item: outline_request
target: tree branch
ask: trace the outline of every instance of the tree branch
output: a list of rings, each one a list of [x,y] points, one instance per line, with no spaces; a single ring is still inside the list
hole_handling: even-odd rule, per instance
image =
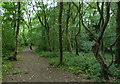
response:
[[[113,45],[114,47],[116,43],[120,36],[120,34],[119,34],[114,42],[110,45],[110,49],[112,57],[112,61],[111,62],[108,66],[107,68],[109,69],[112,64],[114,63],[114,59],[113,50],[112,51]]]
[[[94,41],[97,41],[95,36],[85,25],[83,21],[83,18],[82,20],[82,24],[85,29],[93,36]]]
[[[32,4],[32,2],[30,3],[33,5],[33,9],[35,12],[38,18],[40,23],[41,23],[42,26],[46,27],[42,21],[40,17],[36,11],[33,4]]]
[[[102,2],[101,10],[100,11],[99,2],[97,2],[97,9],[100,15],[100,17],[103,22],[104,23],[103,10],[104,6],[104,2]]]
[[[106,8],[107,6],[106,11],[106,20],[102,27],[101,29],[100,27],[101,31],[100,34],[97,40],[98,44],[100,42],[103,36],[105,30],[109,21],[110,17],[110,2],[106,2]]]

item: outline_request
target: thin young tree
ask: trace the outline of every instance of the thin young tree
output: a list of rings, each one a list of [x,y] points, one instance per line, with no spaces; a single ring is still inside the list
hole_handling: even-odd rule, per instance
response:
[[[70,53],[71,52],[72,54],[72,49],[70,37],[69,33],[69,29],[68,28],[70,16],[71,4],[72,3],[68,2],[68,8],[67,12],[66,25],[66,33],[67,43],[67,47]]]
[[[81,25],[81,16],[82,18],[81,5],[79,1],[79,6],[78,6],[73,2],[72,1],[73,5],[77,8],[77,11],[79,16],[79,20],[78,24],[79,28],[77,33],[75,35],[75,43],[76,51],[76,55],[79,55],[79,53],[78,40],[77,40],[79,33],[80,35]],[[77,17],[77,16],[76,15],[76,17]]]
[[[20,0],[18,2],[18,17],[17,26],[16,35],[15,39],[16,39],[15,45],[15,49],[14,53],[13,60],[17,60],[16,55],[17,57],[18,50],[17,52],[18,48],[18,37],[20,24]]]
[[[120,0],[117,4],[117,9],[116,22],[116,36],[117,38],[120,34]],[[116,50],[115,63],[120,65],[120,37],[119,37],[116,43]]]
[[[59,41],[60,53],[60,64],[63,64],[63,55],[62,42],[62,16],[63,8],[63,4],[62,0],[61,0],[60,4],[59,15],[58,19],[59,25]]]

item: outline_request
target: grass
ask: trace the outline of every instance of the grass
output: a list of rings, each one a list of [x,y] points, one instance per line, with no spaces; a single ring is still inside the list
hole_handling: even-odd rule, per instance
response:
[[[13,67],[14,61],[6,60],[3,58],[2,61],[2,78],[4,78],[7,74],[12,73],[10,72]],[[21,59],[20,58],[20,55],[17,55],[17,60]],[[11,72],[14,74],[18,74],[18,72]]]
[[[2,60],[4,61],[2,65],[2,74],[4,78],[8,73],[9,75],[9,71],[12,69],[13,65],[13,62],[11,61]]]
[[[72,53],[72,54],[68,52],[64,52],[63,55],[63,65],[59,65],[59,52],[38,52],[38,51],[36,52],[40,54],[40,56],[47,58],[49,62],[49,64],[53,65],[54,67],[58,67],[64,70],[70,71],[71,72],[75,74],[76,75],[81,75],[79,76],[84,75],[86,75],[82,78],[98,82],[100,81],[104,81],[102,78],[100,70],[101,70],[100,66],[96,60],[92,52],[86,53],[82,52],[78,53],[81,55],[77,56],[76,57],[75,53]],[[106,54],[105,57],[107,59],[107,63],[110,63],[111,60],[109,59],[111,58],[110,54]],[[113,71],[114,73],[113,69],[108,70],[112,73]]]

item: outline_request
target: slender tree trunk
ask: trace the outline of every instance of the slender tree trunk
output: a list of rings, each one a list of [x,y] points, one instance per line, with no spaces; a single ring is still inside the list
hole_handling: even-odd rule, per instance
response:
[[[47,34],[48,46],[48,50],[51,51],[51,47],[50,38],[50,29],[51,28],[47,27]]]
[[[76,51],[76,55],[79,55],[79,51],[78,42],[77,38],[80,33],[81,27],[81,21],[80,23],[81,18],[80,11],[81,13],[80,1],[79,3],[79,8],[78,9],[79,13],[78,11],[79,15],[79,24],[78,22],[79,28],[77,34],[75,34],[75,43]]]
[[[16,32],[15,32],[16,31],[16,21],[14,17],[14,25],[13,24],[14,32],[13,33],[15,35]],[[15,17],[15,16],[14,16]]]
[[[70,17],[70,11],[71,5],[68,1],[69,7],[67,12],[66,25],[66,32],[67,44],[69,52],[73,53],[72,52],[72,49],[71,42],[69,34],[68,26]]]
[[[43,7],[44,9],[43,9],[43,12],[44,12],[44,19],[45,21],[44,22],[45,23],[46,33],[47,33],[47,39],[48,40],[47,43],[48,43],[48,50],[51,51],[51,43],[50,43],[50,28],[48,22],[47,21],[46,11],[45,10],[44,4],[43,4]],[[43,3],[43,2],[42,2]]]
[[[29,16],[29,24],[30,28],[29,26],[30,39],[30,50],[34,49],[32,47],[33,44],[32,43],[32,27],[30,13]]]
[[[75,33],[72,29],[72,42],[71,40],[72,47],[76,47],[76,43],[74,43],[75,37],[74,38],[75,34]],[[75,22],[75,21],[77,17],[79,12],[77,10],[77,13],[74,18],[73,15],[72,17],[72,23],[74,26]],[[72,16],[73,14],[71,13]]]
[[[120,0],[117,4],[118,9],[117,9],[116,22],[116,36],[117,38],[119,34],[120,36]],[[120,65],[120,37],[119,37],[116,43],[116,50],[115,63]]]
[[[13,60],[18,60],[16,58],[18,51],[17,53],[18,47],[18,36],[19,32],[20,20],[20,0],[18,3],[18,21],[16,33],[16,38],[15,36],[16,40],[15,51],[13,58]]]
[[[57,7],[54,7],[54,16],[53,23],[54,25],[56,21],[55,8]],[[53,36],[55,39],[56,34],[55,33],[56,29],[55,28],[55,24],[53,27]],[[53,45],[56,45],[56,41],[54,38],[53,42],[52,46]],[[55,53],[56,49],[56,46],[53,46],[53,50]],[[53,0],[53,2],[55,6],[55,2]]]
[[[78,45],[77,36],[79,35],[75,35],[75,43],[76,51],[76,55],[79,55],[79,52],[78,47],[79,49]]]
[[[31,39],[32,35],[32,31],[30,29],[30,37],[31,35],[30,40],[30,50],[33,50],[33,48],[32,45],[33,47],[32,41],[32,37]]]
[[[58,20],[59,22],[59,41],[60,53],[60,64],[63,64],[63,60],[61,59],[63,59],[63,55],[62,44],[62,14],[63,8],[63,4],[62,0],[61,0],[60,5],[59,16]]]
[[[13,33],[15,36],[16,26],[16,15],[15,15],[17,11],[15,9],[15,14],[13,16],[14,22],[13,20],[14,24],[13,26],[14,30],[14,33]],[[14,7],[16,6],[14,5],[13,3]]]
[[[24,46],[27,46],[27,42],[25,36],[25,30],[23,25],[23,31],[22,35],[24,42]]]
[[[98,28],[97,32],[99,33],[101,29],[100,29],[104,24],[104,18],[103,14],[104,8],[104,2],[102,2],[102,5],[100,10],[99,3],[98,1],[97,3],[97,8],[99,12],[101,17],[100,18],[98,25],[98,26],[97,30]],[[100,46],[102,55],[105,59],[104,52],[104,38],[102,38],[100,44],[101,42],[101,48]]]

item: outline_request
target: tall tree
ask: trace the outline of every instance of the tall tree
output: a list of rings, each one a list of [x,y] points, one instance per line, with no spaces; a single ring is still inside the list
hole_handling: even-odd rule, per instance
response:
[[[117,38],[120,34],[120,0],[117,4],[117,9],[116,22],[116,36]],[[115,62],[116,64],[120,64],[120,37],[119,37],[116,43],[116,51]]]
[[[62,16],[63,8],[63,4],[62,0],[61,0],[60,5],[59,15],[58,19],[59,25],[59,41],[60,53],[60,64],[63,64],[63,60],[62,62],[63,56],[62,43]]]
[[[30,37],[30,49],[32,50],[33,49],[32,46],[33,45],[32,40],[32,30],[31,17],[29,13],[28,19],[29,27],[28,26],[29,30],[30,35],[29,33]]]
[[[108,23],[109,23],[110,13],[110,3],[107,2],[106,5],[106,19],[101,28],[100,27],[101,30],[99,34],[99,36],[96,41],[97,42],[93,45],[92,49],[93,47],[93,52],[97,60],[101,66],[102,70],[102,76],[103,76],[105,80],[109,80],[108,73],[107,71],[109,67],[107,66],[103,58],[99,53],[99,50],[101,46],[101,42],[103,38],[104,33]],[[102,13],[102,15],[103,15],[103,14]]]
[[[67,44],[69,52],[73,53],[72,52],[72,49],[71,42],[69,34],[69,29],[68,28],[70,16],[71,4],[72,3],[68,2],[68,7],[69,5],[67,12],[66,25],[66,32]]]
[[[108,2],[106,2],[106,17],[105,21],[102,26],[98,27],[102,30],[99,32],[99,35],[96,39],[96,37],[84,24],[82,20],[82,23],[85,28],[90,34],[94,36],[94,39],[95,43],[92,47],[93,52],[95,57],[99,64],[100,64],[101,68],[102,75],[105,80],[109,80],[108,69],[110,68],[111,64],[110,62],[110,65],[107,65],[104,60],[103,57],[104,56],[101,56],[100,52],[101,42],[103,38],[105,31],[109,22],[110,16],[110,3]],[[104,16],[102,15],[104,14],[100,14],[100,17]]]
[[[18,22],[17,26],[16,35],[15,40],[16,38],[15,48],[14,57],[13,55],[13,60],[18,60],[16,58],[18,51],[17,53],[18,47],[18,36],[19,32],[20,20],[20,0],[19,0],[18,5],[18,21],[16,22]]]
[[[78,40],[77,40],[79,33],[80,35],[81,25],[81,16],[82,18],[81,10],[81,6],[79,1],[79,6],[78,6],[73,2],[72,1],[73,5],[77,8],[77,11],[79,15],[79,19],[78,26],[79,26],[78,31],[75,35],[75,43],[76,51],[76,55],[79,55],[79,53]],[[76,15],[76,17],[77,17],[77,16]]]

